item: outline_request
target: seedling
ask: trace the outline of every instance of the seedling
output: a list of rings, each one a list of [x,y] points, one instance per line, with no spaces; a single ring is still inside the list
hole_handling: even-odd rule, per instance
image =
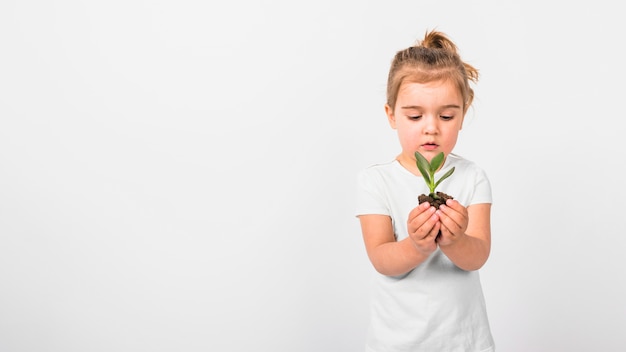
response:
[[[424,156],[422,156],[419,152],[415,152],[416,162],[417,166],[425,181],[428,186],[430,191],[429,195],[435,199],[439,199],[439,196],[435,193],[436,188],[442,181],[451,176],[455,169],[455,167],[453,167],[442,176],[439,180],[435,181],[435,174],[444,161],[444,153],[442,152],[433,157],[430,163]]]
[[[417,166],[427,185],[430,193],[428,195],[424,194],[418,196],[419,204],[426,202],[428,202],[433,206],[438,209],[441,204],[445,204],[447,199],[453,199],[453,197],[442,192],[436,192],[436,188],[442,181],[451,176],[455,169],[454,166],[437,180],[435,180],[435,174],[444,161],[444,153],[442,152],[433,157],[430,163],[424,156],[422,156],[419,152],[415,152],[416,162]]]

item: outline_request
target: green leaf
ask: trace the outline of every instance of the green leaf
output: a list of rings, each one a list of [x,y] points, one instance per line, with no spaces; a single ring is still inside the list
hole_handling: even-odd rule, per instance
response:
[[[441,152],[438,154],[431,160],[430,165],[431,174],[434,175],[434,174],[439,168],[442,164],[444,160],[444,154],[445,153]]]
[[[452,174],[455,170],[455,167],[453,167],[448,171],[436,182],[435,187],[436,188],[441,182],[447,178],[452,175]]]
[[[427,159],[418,152],[415,152],[416,162],[416,164],[420,172],[425,180],[427,185],[430,186],[432,183],[430,176],[430,165]]]

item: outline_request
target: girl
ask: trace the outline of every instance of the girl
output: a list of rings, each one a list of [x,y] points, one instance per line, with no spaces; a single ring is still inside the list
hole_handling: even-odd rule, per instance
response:
[[[477,82],[478,70],[461,60],[455,44],[442,32],[431,31],[416,45],[398,52],[393,59],[388,78],[386,112],[390,126],[397,131],[402,152],[391,162],[370,166],[358,174],[357,212],[368,257],[376,271],[372,294],[370,326],[366,346],[368,352],[391,351],[425,351],[429,352],[458,351],[492,352],[494,348],[478,271],[485,264],[490,252],[490,223],[491,187],[485,172],[472,162],[452,153],[466,113],[475,95],[468,81]],[[416,165],[415,151],[430,160],[442,151],[446,159],[435,175],[437,180],[454,166],[455,172],[436,189],[455,197],[436,209],[427,202],[418,206],[417,196],[429,191]]]

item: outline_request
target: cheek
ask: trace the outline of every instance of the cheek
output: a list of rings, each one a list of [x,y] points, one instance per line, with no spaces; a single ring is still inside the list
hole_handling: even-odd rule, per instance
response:
[[[398,132],[399,137],[402,145],[409,146],[415,145],[419,140],[419,135],[417,131],[410,129],[406,128],[408,129],[399,129]]]
[[[454,147],[456,144],[458,137],[458,136],[457,132],[452,132],[454,133],[449,134],[448,138],[446,138],[444,147],[449,151],[451,151]]]

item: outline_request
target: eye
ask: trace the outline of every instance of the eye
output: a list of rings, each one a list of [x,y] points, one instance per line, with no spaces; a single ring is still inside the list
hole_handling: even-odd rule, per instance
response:
[[[440,116],[441,119],[445,121],[448,121],[453,119],[455,117],[453,116],[442,116],[444,115]]]
[[[418,120],[423,116],[419,115],[415,115],[417,116],[408,116],[408,119],[413,120]]]

